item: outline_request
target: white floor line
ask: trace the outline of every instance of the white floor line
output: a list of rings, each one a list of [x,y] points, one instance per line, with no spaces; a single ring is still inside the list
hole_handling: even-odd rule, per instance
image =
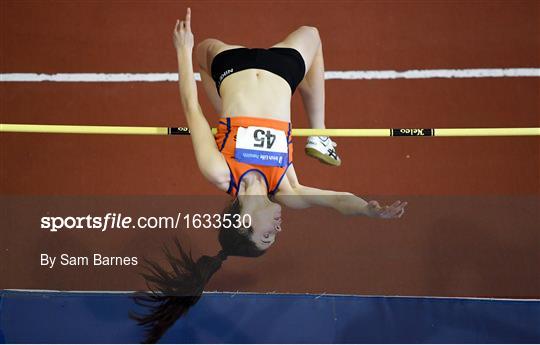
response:
[[[325,71],[325,80],[372,80],[413,79],[450,78],[492,78],[515,77],[540,77],[540,68],[483,68],[479,69],[436,69],[416,70],[396,71],[392,70],[370,71]],[[0,82],[112,82],[174,82],[178,81],[178,73],[57,73],[53,74],[33,73],[0,73]],[[200,82],[200,74],[195,72],[195,79]]]

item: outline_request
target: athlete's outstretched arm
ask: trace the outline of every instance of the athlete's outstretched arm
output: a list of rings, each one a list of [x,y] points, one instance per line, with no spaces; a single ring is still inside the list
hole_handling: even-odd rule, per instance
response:
[[[178,20],[175,27],[173,35],[173,41],[177,53],[179,72],[179,83],[181,100],[185,116],[191,133],[191,137],[197,162],[200,170],[205,177],[211,182],[219,186],[225,185],[228,182],[229,176],[228,168],[224,158],[218,150],[210,127],[203,113],[198,100],[197,89],[196,83],[194,77],[192,56],[194,43],[194,39],[191,29],[191,12],[188,7],[185,21]]]
[[[407,203],[398,201],[389,206],[380,206],[377,201],[367,201],[351,193],[326,190],[304,186],[299,183],[292,164],[287,171],[287,175],[281,182],[279,191],[276,195],[277,201],[291,208],[305,208],[315,206],[330,207],[345,215],[360,215],[375,218],[382,218],[386,219],[395,218],[399,218],[404,214]]]

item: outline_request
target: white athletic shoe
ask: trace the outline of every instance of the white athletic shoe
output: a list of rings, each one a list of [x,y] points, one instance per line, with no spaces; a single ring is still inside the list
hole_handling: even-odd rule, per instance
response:
[[[317,159],[323,163],[334,166],[340,166],[341,161],[336,152],[335,147],[338,145],[328,137],[324,136],[311,136],[307,138],[307,143],[305,149],[306,154]]]

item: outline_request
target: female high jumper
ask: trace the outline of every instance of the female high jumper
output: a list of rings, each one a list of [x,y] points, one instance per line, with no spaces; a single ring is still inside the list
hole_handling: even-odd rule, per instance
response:
[[[188,7],[185,20],[176,22],[173,34],[173,40],[178,59],[180,95],[184,113],[189,127],[197,164],[204,177],[219,189],[230,194],[233,198],[230,206],[223,213],[249,215],[252,227],[221,227],[218,237],[222,250],[215,256],[203,256],[196,261],[176,242],[179,253],[178,257],[166,251],[168,261],[172,269],[172,273],[152,262],[148,262],[150,273],[144,275],[155,292],[138,296],[137,301],[151,308],[150,315],[134,317],[149,330],[147,342],[157,341],[165,331],[199,299],[207,282],[228,256],[256,257],[262,255],[276,240],[276,236],[281,230],[281,207],[302,208],[313,206],[330,207],[345,215],[358,215],[385,219],[402,217],[407,203],[398,201],[389,206],[381,206],[375,201],[368,202],[350,193],[325,190],[305,186],[300,183],[293,165],[290,106],[292,94],[298,87],[312,128],[325,128],[325,110],[324,67],[321,41],[316,27],[302,26],[290,34],[282,41],[267,49],[230,45],[216,39],[206,39],[197,45],[195,53],[205,91],[217,113],[221,115],[215,137],[199,105],[192,61],[194,38],[191,29],[191,12]],[[308,137],[305,153],[327,164],[338,166],[341,162],[335,150],[336,145],[329,137]]]

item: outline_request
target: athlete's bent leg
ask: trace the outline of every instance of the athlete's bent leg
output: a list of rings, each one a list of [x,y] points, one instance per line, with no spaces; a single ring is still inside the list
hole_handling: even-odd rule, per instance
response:
[[[211,62],[213,58],[213,51],[217,49],[221,45],[225,45],[221,41],[214,39],[206,39],[197,45],[195,52],[196,60],[200,69],[201,80],[205,91],[210,101],[216,112],[216,113],[221,114],[221,98],[217,92],[215,84],[211,76]]]
[[[307,26],[303,26],[298,29],[286,37],[286,39],[274,46],[294,48],[299,51],[304,59],[306,67],[306,73],[303,80],[298,86],[311,128],[325,129],[325,91],[324,62],[322,48],[322,43],[317,28]],[[306,147],[306,153],[324,163],[336,166],[340,166],[341,162],[335,150],[336,145],[329,137],[309,137]]]
[[[201,79],[203,87],[215,110],[220,115],[222,115],[222,103],[221,98],[218,93],[214,82],[211,76],[211,65],[214,58],[217,54],[223,51],[236,48],[243,47],[239,45],[233,45],[227,44],[219,40],[211,38],[207,38],[197,45],[196,52],[196,58],[201,71]]]

